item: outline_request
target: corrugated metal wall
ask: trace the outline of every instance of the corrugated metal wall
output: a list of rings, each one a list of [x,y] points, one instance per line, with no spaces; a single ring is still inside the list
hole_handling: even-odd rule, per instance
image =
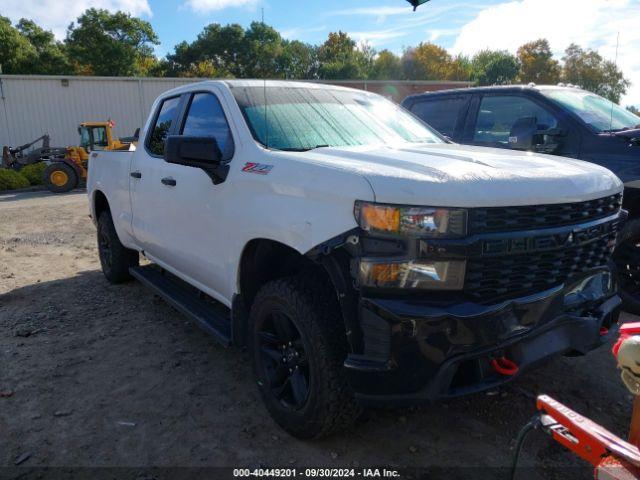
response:
[[[14,75],[0,75],[0,147],[5,145],[18,146],[32,141],[45,133],[50,133],[52,146],[78,145],[77,126],[84,121],[104,121],[111,119],[116,123],[115,134],[119,137],[131,136],[137,127],[141,127],[147,117],[153,102],[159,94],[178,86],[201,80],[197,79],[175,78],[73,77]],[[470,82],[440,81],[325,81],[330,83],[368,90],[383,94],[399,102],[408,94],[417,92],[470,86]]]
[[[194,81],[189,79],[148,79],[89,77],[60,77],[5,75],[0,75],[0,146],[7,145],[15,146],[27,143],[46,133],[50,133],[52,146],[77,145],[79,140],[77,126],[83,121],[104,121],[110,119],[116,122],[115,133],[118,137],[131,135],[146,119],[153,101],[161,93],[180,85]]]

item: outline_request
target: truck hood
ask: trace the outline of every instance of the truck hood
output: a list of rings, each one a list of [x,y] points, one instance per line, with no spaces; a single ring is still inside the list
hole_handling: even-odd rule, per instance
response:
[[[320,148],[304,153],[305,160],[336,168],[349,170],[364,176],[371,185],[377,202],[440,206],[475,207],[509,206],[564,203],[585,201],[617,193],[622,190],[622,183],[612,172],[598,165],[568,158],[508,150],[452,144],[421,144],[397,147],[377,146],[333,148]]]

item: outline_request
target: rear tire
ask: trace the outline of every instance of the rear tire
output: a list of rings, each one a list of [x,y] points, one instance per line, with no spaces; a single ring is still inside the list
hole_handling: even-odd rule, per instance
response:
[[[249,321],[249,347],[252,353],[254,369],[262,398],[273,419],[286,431],[295,437],[306,439],[322,437],[351,425],[359,416],[361,409],[354,399],[343,372],[343,365],[347,352],[347,342],[336,299],[331,293],[331,287],[306,275],[276,280],[265,284],[257,295],[251,309]]]
[[[100,260],[103,273],[109,282],[113,284],[122,283],[133,279],[129,272],[129,268],[139,265],[139,255],[137,251],[129,249],[122,245],[118,237],[111,215],[109,211],[104,211],[99,215],[97,233],[98,247]]]
[[[69,165],[63,162],[53,162],[44,170],[44,182],[48,189],[49,190],[54,193],[64,193],[72,190],[78,186],[78,177],[76,171]]]

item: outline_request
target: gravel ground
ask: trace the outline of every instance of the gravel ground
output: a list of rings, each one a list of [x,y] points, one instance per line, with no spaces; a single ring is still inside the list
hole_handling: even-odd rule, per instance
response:
[[[558,358],[502,389],[436,405],[410,409],[370,411],[364,421],[348,433],[319,441],[303,442],[288,436],[272,422],[259,398],[245,352],[222,347],[138,283],[110,286],[100,272],[93,226],[84,192],[56,195],[41,192],[0,195],[0,467],[0,478],[33,474],[23,467],[59,467],[37,471],[38,479],[67,467],[129,467],[143,471],[150,467],[369,467],[435,467],[430,477],[465,478],[497,478],[510,463],[516,433],[534,412],[534,397],[545,392],[624,437],[630,422],[631,398],[621,383],[608,347],[581,358]],[[589,468],[537,431],[527,441],[521,463],[528,467],[520,478],[591,478]],[[146,478],[176,477],[161,470]],[[126,470],[122,470],[112,478],[124,478]]]

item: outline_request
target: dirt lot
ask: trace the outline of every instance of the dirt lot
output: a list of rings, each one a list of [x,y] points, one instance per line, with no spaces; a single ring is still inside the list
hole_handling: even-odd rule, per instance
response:
[[[497,478],[500,467],[508,466],[516,433],[534,412],[534,396],[546,392],[625,437],[631,414],[630,397],[621,384],[608,347],[581,358],[559,358],[498,391],[411,410],[369,412],[368,419],[348,434],[316,442],[300,442],[286,435],[270,419],[259,398],[245,354],[235,349],[225,349],[140,285],[110,286],[99,271],[93,225],[90,220],[84,192],[55,196],[42,192],[0,196],[0,416],[0,465],[12,468],[17,461],[23,467],[170,467],[347,466],[441,467],[428,478],[446,474],[447,478]],[[535,432],[525,446],[523,464],[538,468],[524,472],[520,478],[590,478],[589,469],[561,448],[551,446],[545,435]],[[0,467],[0,478],[28,472]],[[571,467],[558,473],[549,469]],[[152,478],[165,478],[161,471]]]

